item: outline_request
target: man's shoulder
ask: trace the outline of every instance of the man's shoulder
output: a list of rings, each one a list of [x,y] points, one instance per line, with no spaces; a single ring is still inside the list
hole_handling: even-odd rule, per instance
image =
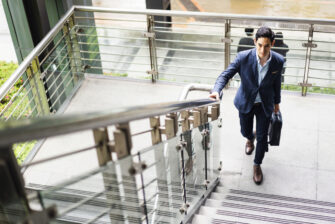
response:
[[[249,58],[247,57],[252,56],[253,52],[255,49],[256,48],[252,48],[252,49],[245,50],[238,53],[237,57],[239,57],[240,59]]]

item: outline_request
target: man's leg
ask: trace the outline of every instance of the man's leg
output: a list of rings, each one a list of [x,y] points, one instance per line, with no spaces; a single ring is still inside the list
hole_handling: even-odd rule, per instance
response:
[[[241,133],[244,137],[248,139],[246,143],[245,149],[245,153],[248,155],[251,155],[255,147],[254,148],[254,143],[255,137],[253,133],[253,125],[254,111],[254,107],[248,114],[239,113],[240,121]]]
[[[256,152],[255,156],[254,163],[259,165],[262,164],[265,152],[268,150],[268,130],[270,122],[270,117],[266,117],[266,115],[261,104],[255,108],[256,122],[256,133],[257,139]]]
[[[262,105],[260,105],[255,107],[256,123],[256,131],[257,141],[255,157],[254,162],[254,167],[253,179],[256,184],[261,184],[263,180],[263,175],[261,167],[265,152],[266,151],[268,150],[268,143],[267,141],[268,129],[270,121],[270,117],[266,117]]]

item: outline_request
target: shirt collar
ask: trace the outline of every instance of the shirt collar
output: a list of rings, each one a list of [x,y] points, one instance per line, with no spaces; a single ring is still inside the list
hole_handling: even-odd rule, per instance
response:
[[[264,65],[264,66],[261,67],[263,67],[267,65],[271,60],[272,58],[272,53],[270,50],[270,57],[269,58]],[[260,60],[257,54],[257,49],[256,52],[257,63],[260,65]]]

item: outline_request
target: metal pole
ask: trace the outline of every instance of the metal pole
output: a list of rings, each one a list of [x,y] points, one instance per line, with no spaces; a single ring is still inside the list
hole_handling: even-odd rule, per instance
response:
[[[312,23],[309,29],[309,30],[308,42],[303,44],[304,47],[307,47],[306,53],[305,66],[304,71],[304,75],[303,82],[299,84],[302,86],[302,96],[306,96],[307,92],[307,87],[313,86],[312,85],[308,83],[308,78],[310,65],[311,55],[312,48],[314,48],[318,46],[315,44],[313,44],[313,38],[314,26]]]
[[[158,78],[158,67],[157,60],[156,45],[154,27],[154,17],[150,15],[148,15],[147,18],[147,33],[145,33],[145,37],[149,38],[148,39],[149,50],[150,56],[151,71],[147,71],[147,73],[152,75],[152,82],[156,82],[156,81]]]
[[[225,32],[223,41],[225,42],[225,69],[227,69],[230,63],[230,55],[231,39],[230,40],[231,32],[231,21],[230,19],[226,19],[225,24]],[[225,88],[229,88],[230,85],[230,81],[229,81]]]
[[[145,189],[144,185],[143,172],[140,172],[141,181],[143,197],[143,206],[146,222],[148,224],[149,222],[147,208],[146,202]],[[139,163],[141,163],[141,159],[140,152],[138,152],[138,157]]]

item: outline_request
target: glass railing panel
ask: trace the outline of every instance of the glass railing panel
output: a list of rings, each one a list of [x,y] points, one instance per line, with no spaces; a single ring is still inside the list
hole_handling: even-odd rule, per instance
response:
[[[165,222],[170,223],[177,223],[181,221],[183,217],[179,210],[183,203],[181,183],[182,166],[180,154],[176,149],[177,144],[179,144],[179,137],[174,137],[174,138],[153,146],[140,153],[141,160],[145,163],[147,167],[142,173],[143,179],[143,184],[145,188],[144,193],[145,195],[149,223]]]
[[[72,180],[60,184],[56,186],[45,190],[41,192],[43,203],[45,207],[56,205],[58,212],[57,220],[74,222],[79,220],[81,222],[92,222],[92,220],[104,219],[104,217],[108,217],[108,222],[113,223],[119,220],[125,221],[129,219],[140,220],[141,216],[140,205],[140,197],[137,188],[138,188],[135,177],[128,172],[133,162],[133,157],[130,156],[123,159],[110,163],[106,166],[95,170],[78,177],[72,178]]]

